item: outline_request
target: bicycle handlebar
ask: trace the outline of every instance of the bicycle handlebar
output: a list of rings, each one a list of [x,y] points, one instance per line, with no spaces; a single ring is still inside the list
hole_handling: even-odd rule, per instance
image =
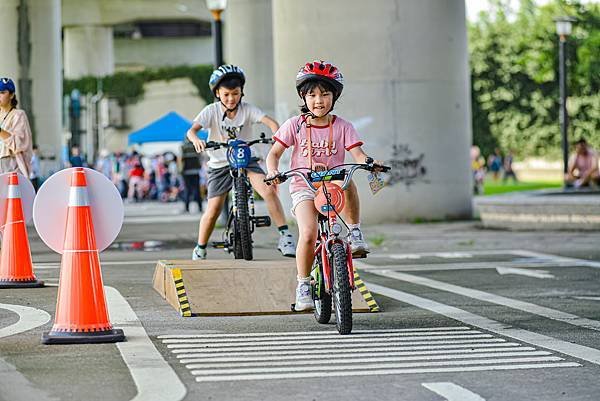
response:
[[[245,145],[250,146],[260,143],[269,144],[274,142],[271,138],[265,138],[265,134],[261,132],[260,138],[246,142]],[[205,149],[218,149],[222,147],[228,147],[230,146],[229,142],[208,141],[206,144]]]
[[[375,165],[373,160],[371,157],[367,157],[364,164],[352,163],[347,163],[332,167],[325,171],[325,174],[332,172],[335,170],[345,166],[350,166],[349,171],[344,171],[345,177],[341,187],[344,191],[348,186],[350,181],[355,171],[359,169],[370,171],[375,171],[377,168],[384,172],[390,171],[391,167],[382,165]],[[291,176],[297,176],[303,179],[303,180],[314,193],[319,189],[314,186],[312,181],[308,177],[313,170],[307,167],[300,167],[289,171],[280,173],[275,176],[270,178],[266,178],[263,180],[267,185],[271,185],[274,180],[279,179],[280,182],[284,182]],[[302,170],[308,171],[310,173],[303,173]]]

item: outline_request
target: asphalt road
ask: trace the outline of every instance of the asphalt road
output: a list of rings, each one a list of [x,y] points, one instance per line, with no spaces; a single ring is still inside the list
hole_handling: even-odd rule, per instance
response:
[[[188,258],[194,244],[198,215],[179,215],[180,205],[128,205],[126,223],[114,246],[102,253],[102,270],[113,325],[124,329],[128,341],[117,344],[79,345],[41,345],[41,333],[50,329],[55,308],[60,256],[48,249],[30,229],[30,240],[37,276],[51,285],[40,289],[0,289],[0,399],[8,401],[32,400],[324,400],[328,399],[433,401],[440,400],[598,400],[600,385],[600,233],[482,231],[475,222],[383,225],[363,228],[374,248],[370,256],[358,264],[359,272],[384,312],[355,314],[353,335],[337,336],[334,324],[319,325],[310,314],[266,316],[183,318],[151,288],[156,260]],[[273,228],[261,228],[256,234],[256,258],[275,260],[282,258],[274,248],[277,235]],[[221,250],[209,250],[210,259],[231,258]]]

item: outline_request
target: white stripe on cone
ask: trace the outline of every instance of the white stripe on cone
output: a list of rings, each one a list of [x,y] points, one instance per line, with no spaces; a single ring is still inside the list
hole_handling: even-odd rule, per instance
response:
[[[70,188],[69,197],[69,202],[68,206],[71,207],[85,206],[89,206],[89,201],[87,187],[76,186]]]

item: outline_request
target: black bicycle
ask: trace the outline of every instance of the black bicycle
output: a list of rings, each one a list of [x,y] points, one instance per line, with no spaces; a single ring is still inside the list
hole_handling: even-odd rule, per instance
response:
[[[231,139],[226,142],[208,141],[205,149],[213,149],[226,148],[231,177],[233,177],[232,200],[221,242],[213,242],[213,247],[225,249],[228,253],[234,253],[234,259],[253,260],[252,234],[256,227],[267,227],[271,225],[270,216],[255,216],[253,189],[248,179],[246,169],[253,159],[250,147],[259,143],[270,144],[273,140],[265,138],[265,134],[261,133],[260,138],[248,142],[238,139]]]

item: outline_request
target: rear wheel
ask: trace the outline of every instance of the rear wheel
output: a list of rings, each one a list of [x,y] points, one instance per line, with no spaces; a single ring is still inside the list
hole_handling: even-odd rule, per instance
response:
[[[251,233],[251,224],[248,205],[248,185],[245,176],[235,177],[236,183],[235,182],[236,207],[237,211],[236,216],[236,233],[239,233],[240,245],[243,257],[246,260],[252,260],[253,258],[252,240]]]
[[[345,247],[340,243],[333,243],[331,250],[331,261],[333,277],[333,284],[332,295],[336,318],[336,325],[337,329],[340,334],[349,334],[352,329],[352,309],[351,290],[349,281],[347,263]]]
[[[315,257],[314,276],[314,282],[312,285],[312,291],[314,303],[314,315],[317,322],[323,324],[330,323],[332,302],[331,295],[326,292],[323,271],[323,267],[320,255]]]

